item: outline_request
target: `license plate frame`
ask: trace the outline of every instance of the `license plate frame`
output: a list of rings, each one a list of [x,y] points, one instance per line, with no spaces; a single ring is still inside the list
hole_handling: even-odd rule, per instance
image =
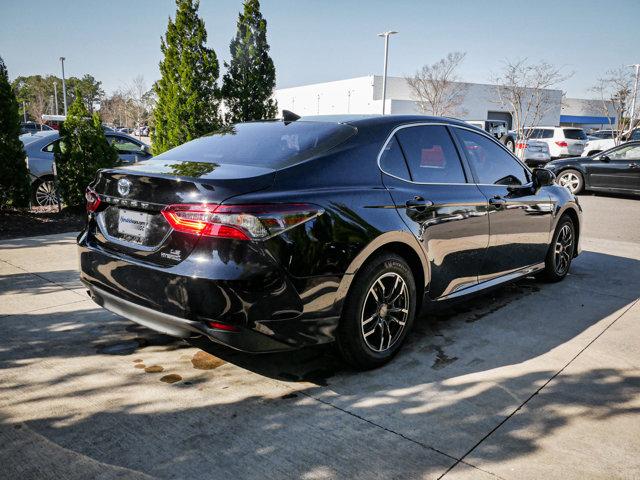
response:
[[[132,239],[138,243],[143,243],[147,236],[151,215],[147,213],[134,210],[123,209],[121,208],[118,212],[118,221],[117,230],[119,234]]]

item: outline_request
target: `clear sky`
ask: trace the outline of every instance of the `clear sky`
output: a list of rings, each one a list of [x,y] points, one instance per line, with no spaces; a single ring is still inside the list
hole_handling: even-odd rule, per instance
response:
[[[560,86],[570,97],[591,97],[589,90],[606,70],[625,64],[640,63],[640,0],[593,1],[554,0],[523,1],[447,0],[262,0],[262,11],[268,23],[268,36],[277,72],[277,87],[286,87],[382,73],[383,40],[375,34],[392,29],[400,32],[391,38],[389,74],[399,76],[410,74],[425,63],[432,63],[451,51],[463,51],[468,55],[458,73],[463,81],[488,82],[493,72],[498,72],[504,60],[525,57],[563,66],[575,75]],[[159,77],[160,37],[164,34],[168,17],[175,14],[174,0],[0,0],[0,54],[6,62],[10,76],[51,73],[60,75],[59,56],[66,56],[65,70],[68,76],[94,75],[109,93],[141,74],[149,85]],[[200,10],[209,35],[208,43],[223,61],[229,58],[228,44],[233,35],[242,0],[202,0]]]

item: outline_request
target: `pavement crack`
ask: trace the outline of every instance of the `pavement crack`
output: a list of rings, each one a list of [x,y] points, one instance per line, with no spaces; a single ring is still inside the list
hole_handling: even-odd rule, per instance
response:
[[[532,399],[536,396],[550,383],[557,377],[597,340],[612,326],[630,310],[640,302],[640,299],[637,299],[630,304],[597,335],[590,341],[561,368],[536,390],[522,403],[499,423],[472,447],[459,459],[441,475],[438,479],[445,477],[451,471],[460,463],[467,465],[471,465],[463,461],[467,457],[495,432],[518,412]]]

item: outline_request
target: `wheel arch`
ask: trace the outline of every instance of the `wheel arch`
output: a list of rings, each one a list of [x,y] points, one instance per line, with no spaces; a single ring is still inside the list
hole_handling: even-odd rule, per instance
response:
[[[576,207],[572,205],[566,205],[563,209],[559,211],[556,217],[552,231],[555,231],[561,218],[566,215],[571,219],[574,224],[574,229],[576,237],[576,246],[580,246],[581,221],[580,217],[581,217]],[[574,250],[574,257],[578,255],[579,251],[579,247]]]
[[[418,294],[416,300],[419,313],[423,296],[430,277],[428,260],[414,236],[407,232],[388,232],[377,237],[371,242],[353,259],[339,285],[335,301],[338,311],[342,312],[342,307],[351,287],[352,283],[361,267],[373,258],[383,252],[395,253],[405,259],[413,274]]]

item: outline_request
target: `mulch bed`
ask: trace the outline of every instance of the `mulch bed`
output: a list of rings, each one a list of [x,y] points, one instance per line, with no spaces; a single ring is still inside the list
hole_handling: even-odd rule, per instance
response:
[[[85,215],[84,210],[77,210],[65,208],[59,213],[57,207],[34,207],[28,211],[22,211],[0,210],[0,240],[29,237],[52,234],[79,231],[84,227],[85,221]]]

